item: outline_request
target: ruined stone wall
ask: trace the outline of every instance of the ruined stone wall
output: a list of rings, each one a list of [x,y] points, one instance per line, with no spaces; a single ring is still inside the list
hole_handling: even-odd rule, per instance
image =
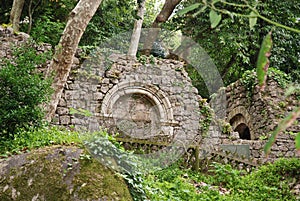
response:
[[[122,133],[126,137],[149,139],[170,140],[179,136],[183,138],[192,138],[203,135],[197,131],[202,117],[199,112],[198,103],[200,98],[183,68],[183,64],[177,61],[167,60],[158,60],[151,62],[141,63],[135,60],[126,58],[125,56],[116,55],[111,58],[102,58],[102,60],[87,61],[80,65],[78,59],[74,57],[74,65],[56,112],[54,123],[65,126],[78,128],[83,127],[92,130],[98,130],[101,126],[109,129],[109,131]],[[208,146],[218,149],[222,145],[249,145],[249,156],[259,160],[265,160],[262,149],[271,132],[277,125],[281,118],[287,115],[296,106],[300,106],[299,101],[295,96],[285,97],[285,90],[281,88],[275,80],[269,78],[265,93],[260,93],[255,88],[250,98],[244,85],[239,81],[219,90],[219,92],[210,103],[215,110],[217,117],[221,117],[225,113],[224,121],[230,123],[236,132],[224,132],[222,125],[211,124],[208,137],[202,140],[204,150]],[[294,134],[300,131],[299,120],[284,133],[279,135],[273,147],[269,158],[298,156],[294,146]],[[0,57],[9,59],[12,55],[12,46],[17,46],[27,41],[29,36],[23,33],[15,34],[11,28],[4,28],[0,26]],[[49,44],[35,46],[40,53],[52,48]],[[246,126],[249,130],[250,140],[242,139],[240,133],[244,133]]]
[[[264,146],[269,138],[271,133],[277,126],[281,119],[288,115],[296,106],[299,106],[299,101],[295,95],[289,96],[290,97],[285,96],[285,91],[273,78],[269,77],[267,81],[267,86],[263,93],[259,92],[258,88],[254,87],[253,91],[249,93],[246,89],[244,85],[240,80],[232,84],[225,88],[220,89],[218,93],[210,103],[211,105],[226,101],[225,121],[231,125],[234,132],[229,132],[225,134],[221,132],[222,128],[219,128],[219,131],[210,132],[219,134],[209,135],[216,143],[214,144],[233,145],[249,145],[249,156],[258,160],[263,161],[267,160],[263,151]],[[279,157],[299,157],[299,155],[295,149],[295,136],[300,130],[299,118],[295,123],[295,124],[279,135],[275,143],[272,147],[268,160],[272,160]],[[220,110],[215,112],[217,113],[221,111]]]
[[[143,64],[133,59],[128,58],[124,55],[112,55],[109,59],[102,58],[97,61],[87,61],[77,68],[72,71],[56,112],[56,123],[61,125],[70,126],[77,128],[84,127],[90,130],[97,130],[101,127],[107,128],[112,133],[119,133],[123,137],[146,139],[166,140],[169,141],[175,138],[193,140],[199,133],[199,121],[201,118],[199,111],[199,102],[200,97],[197,93],[197,89],[192,86],[191,81],[187,74],[183,68],[183,63],[176,61],[159,59]],[[77,111],[90,112],[92,117],[86,116]],[[70,112],[76,110],[77,114]]]
[[[16,47],[20,46],[29,40],[30,36],[28,34],[21,32],[15,33],[11,27],[6,27],[0,26],[0,58],[4,58],[8,59],[12,58],[12,54],[13,48],[18,48]],[[39,52],[41,53],[50,50],[52,48],[50,44],[46,44],[46,43],[41,45],[33,44],[39,54]]]

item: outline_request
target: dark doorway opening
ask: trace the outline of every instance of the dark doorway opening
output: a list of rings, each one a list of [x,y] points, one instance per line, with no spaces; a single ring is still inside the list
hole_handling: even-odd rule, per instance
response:
[[[251,140],[251,137],[249,128],[246,124],[242,123],[243,124],[239,124],[234,131],[238,132],[239,133],[239,137],[242,139],[249,140]]]

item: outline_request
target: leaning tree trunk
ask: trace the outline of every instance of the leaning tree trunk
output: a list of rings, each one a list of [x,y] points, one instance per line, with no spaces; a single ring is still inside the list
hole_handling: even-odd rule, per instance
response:
[[[102,0],[80,0],[74,9],[71,11],[70,16],[59,43],[56,48],[54,56],[51,62],[46,76],[50,76],[54,71],[54,80],[51,87],[55,90],[48,105],[46,109],[47,109],[46,119],[49,123],[52,119],[53,115],[54,115],[64,87],[67,81],[72,64],[74,55],[78,46],[78,44],[89,22],[95,13],[100,4]]]
[[[19,31],[20,18],[22,13],[23,8],[25,0],[14,0],[13,3],[12,8],[10,14],[10,24],[12,24],[14,31]]]
[[[135,57],[136,57],[137,49],[138,51],[138,46],[140,38],[142,27],[144,16],[145,10],[145,6],[146,0],[143,0],[139,3],[138,8],[137,16],[140,18],[135,21],[133,32],[131,38],[130,46],[128,52],[128,56]]]
[[[149,31],[147,40],[145,42],[143,50],[143,54],[147,55],[151,55],[150,54],[152,47],[153,44],[157,38],[160,30],[160,24],[166,22],[169,18],[173,12],[173,11],[177,5],[182,1],[180,0],[166,0],[164,5],[162,9],[156,18],[152,25],[152,29]]]

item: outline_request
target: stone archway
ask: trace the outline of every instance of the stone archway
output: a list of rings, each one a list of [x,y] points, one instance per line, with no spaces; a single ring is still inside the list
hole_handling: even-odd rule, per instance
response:
[[[173,116],[173,110],[170,102],[166,95],[157,87],[153,85],[145,84],[138,82],[123,82],[114,86],[107,94],[103,100],[101,107],[100,117],[105,119],[106,125],[108,121],[108,127],[112,127],[123,134],[136,138],[140,138],[145,139],[158,136],[166,136],[173,137],[173,125],[177,124]]]
[[[241,139],[250,140],[251,140],[254,138],[252,133],[253,129],[250,116],[248,112],[245,107],[241,106],[239,106],[230,112],[227,118],[234,131],[238,132]]]

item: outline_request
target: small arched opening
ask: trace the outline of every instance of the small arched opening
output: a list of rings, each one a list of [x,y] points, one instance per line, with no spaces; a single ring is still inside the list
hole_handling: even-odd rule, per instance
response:
[[[239,113],[232,117],[229,122],[235,132],[238,132],[239,134],[240,139],[249,140],[251,140],[251,134],[250,129],[247,123],[246,119],[244,115]]]
[[[248,126],[246,124],[242,123],[238,125],[234,130],[234,131],[239,133],[239,137],[242,139],[249,140],[251,140],[250,130]]]

